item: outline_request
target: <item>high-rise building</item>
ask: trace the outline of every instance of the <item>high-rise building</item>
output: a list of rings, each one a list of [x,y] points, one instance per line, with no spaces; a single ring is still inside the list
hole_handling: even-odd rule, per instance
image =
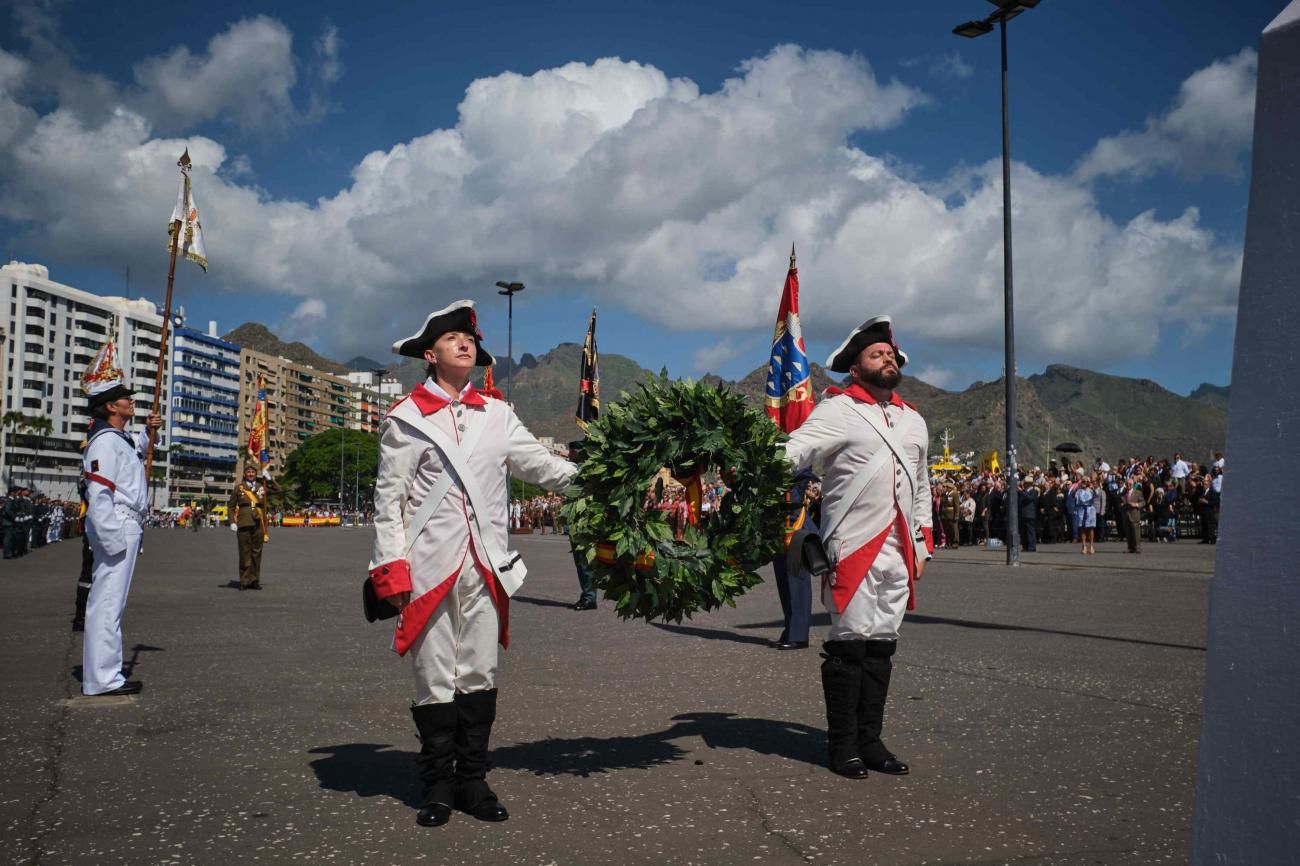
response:
[[[239,423],[241,348],[216,336],[216,322],[210,322],[207,333],[188,327],[177,327],[172,336],[172,386],[171,409],[166,420],[170,433],[168,440],[171,444],[171,505],[190,505],[209,497],[223,504],[236,484],[236,465],[240,457]]]
[[[309,438],[326,430],[346,427],[352,403],[353,384],[346,378],[299,363],[244,347],[240,354],[239,441],[246,444],[257,397],[258,376],[262,376],[266,394],[270,471],[274,474],[282,470],[287,457]],[[241,461],[247,456],[241,453]]]
[[[403,397],[404,389],[400,382],[394,377],[386,375],[382,369],[373,371],[353,371],[346,374],[353,387],[352,404],[347,427],[375,434],[379,433],[379,426],[391,406]]]
[[[80,380],[96,353],[113,334],[127,384],[136,390],[135,429],[142,429],[152,406],[163,319],[154,304],[146,300],[97,295],[52,281],[45,265],[11,262],[0,268],[0,291],[7,299],[0,320],[9,336],[3,347],[3,411],[23,413],[27,420],[25,427],[0,430],[0,446],[6,483],[22,483],[49,497],[76,500],[81,446],[90,419]],[[168,499],[163,481],[167,468],[166,437],[160,432],[154,450],[150,505],[161,508]],[[162,393],[170,393],[169,371],[164,377]]]

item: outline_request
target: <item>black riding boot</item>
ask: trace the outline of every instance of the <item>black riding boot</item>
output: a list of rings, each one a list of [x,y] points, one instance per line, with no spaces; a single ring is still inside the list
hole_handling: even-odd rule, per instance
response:
[[[897,640],[869,640],[865,642],[865,653],[861,667],[861,686],[858,707],[857,745],[865,766],[870,770],[892,775],[905,775],[909,773],[909,767],[897,759],[881,742],[884,711],[892,672],[892,656],[896,650]]]
[[[423,787],[420,808],[417,814],[417,823],[423,826],[440,826],[450,819],[454,797],[454,780],[453,763],[455,754],[458,716],[455,704],[449,702],[413,706],[411,710],[422,746],[417,762]]]
[[[856,779],[864,778],[868,775],[858,749],[858,711],[861,688],[861,673],[865,641],[860,640],[826,641],[823,646],[822,681],[826,706],[830,769],[840,775]]]
[[[458,725],[456,731],[455,807],[482,821],[505,821],[509,815],[486,782],[488,763],[488,747],[492,726],[496,715],[497,689],[487,691],[456,694],[454,703],[458,713]]]

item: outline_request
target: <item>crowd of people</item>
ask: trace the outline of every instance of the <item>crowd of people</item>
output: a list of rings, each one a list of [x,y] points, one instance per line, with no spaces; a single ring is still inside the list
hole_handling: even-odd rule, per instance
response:
[[[509,511],[510,527],[511,531],[535,531],[539,534],[546,534],[548,530],[553,534],[565,534],[561,511],[564,501],[559,495],[552,493],[522,498],[512,498]]]
[[[1095,544],[1113,538],[1126,541],[1129,552],[1140,553],[1142,540],[1171,544],[1183,539],[1195,539],[1204,544],[1216,544],[1224,468],[1223,452],[1217,452],[1209,464],[1191,464],[1178,452],[1170,459],[1129,457],[1113,465],[1099,458],[1090,470],[1079,462],[1050,463],[1047,469],[1022,467],[1018,474],[1016,523],[1021,544],[1026,551],[1034,551],[1038,544],[1078,543],[1084,555],[1095,553]],[[1006,481],[999,475],[986,471],[955,477],[945,474],[932,477],[933,516],[937,546],[950,547],[1006,543],[1008,526]]]
[[[80,512],[78,503],[53,499],[33,494],[29,488],[17,486],[10,489],[8,495],[0,498],[0,533],[3,537],[3,558],[8,559],[21,557],[33,549],[81,535],[81,529],[77,518]]]

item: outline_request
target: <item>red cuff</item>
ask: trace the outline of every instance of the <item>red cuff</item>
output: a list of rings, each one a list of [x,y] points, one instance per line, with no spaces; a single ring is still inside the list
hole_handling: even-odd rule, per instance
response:
[[[399,559],[388,562],[373,569],[369,573],[369,578],[375,589],[376,594],[381,600],[404,592],[410,592],[412,587],[408,562],[404,559]]]
[[[934,549],[933,529],[930,527],[922,527],[921,531],[928,553],[933,555]]]

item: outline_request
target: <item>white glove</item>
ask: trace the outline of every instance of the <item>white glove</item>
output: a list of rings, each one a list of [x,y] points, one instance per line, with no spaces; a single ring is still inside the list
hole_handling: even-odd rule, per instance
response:
[[[230,529],[237,532],[238,531],[238,527],[236,523],[232,522],[230,524]]]

